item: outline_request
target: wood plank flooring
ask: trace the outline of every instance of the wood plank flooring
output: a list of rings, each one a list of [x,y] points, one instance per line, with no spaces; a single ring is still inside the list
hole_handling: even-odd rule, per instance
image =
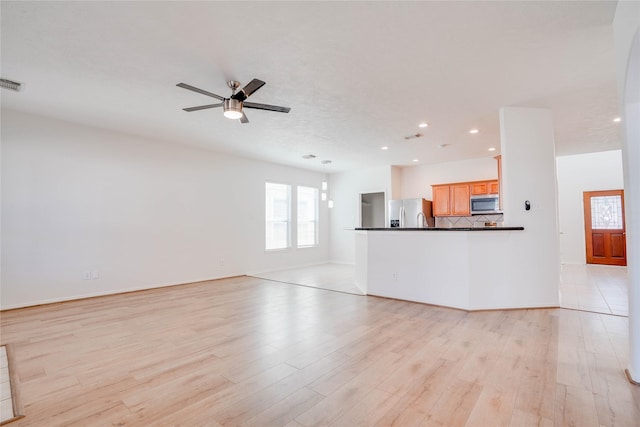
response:
[[[394,300],[346,294],[246,277],[234,278],[10,311],[1,313],[2,343],[12,343],[26,417],[12,424],[16,426],[174,426],[456,426],[640,426],[640,388],[627,383],[623,370],[627,361],[627,318],[563,309],[498,311],[473,313]]]

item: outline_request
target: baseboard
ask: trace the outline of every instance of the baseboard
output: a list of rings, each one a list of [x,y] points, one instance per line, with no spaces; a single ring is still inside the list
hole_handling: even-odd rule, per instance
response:
[[[640,382],[637,382],[632,378],[630,373],[628,369],[624,369],[626,370],[624,371],[627,378],[630,383],[637,386],[640,386]]]
[[[189,284],[230,278],[243,276],[246,274],[232,274],[230,275],[218,276],[209,278],[193,280],[182,283],[170,283],[130,288],[84,294],[65,297],[33,301],[12,305],[0,307],[0,312],[17,309],[67,302],[100,297],[130,293],[175,286],[180,286]]]
[[[323,265],[328,264],[353,265],[353,264],[344,263],[331,261],[323,261],[319,262],[316,262],[304,264],[291,265],[268,270],[263,270],[255,271],[244,273],[245,275],[250,276],[265,274],[286,270],[301,268],[305,268]]]
[[[353,266],[355,267],[355,263],[353,262],[349,262],[333,260],[329,260],[327,263],[342,265]]]
[[[9,386],[11,395],[11,399],[13,416],[2,421],[0,425],[5,425],[25,417],[24,407],[22,401],[20,391],[18,375],[17,375],[15,367],[15,358],[12,345],[8,343],[2,344],[5,348],[7,360],[7,368],[9,375]]]

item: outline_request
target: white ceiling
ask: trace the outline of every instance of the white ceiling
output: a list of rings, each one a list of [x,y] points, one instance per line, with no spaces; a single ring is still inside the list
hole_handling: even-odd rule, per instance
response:
[[[332,172],[383,164],[410,165],[415,157],[421,164],[494,155],[486,150],[491,146],[500,147],[498,109],[503,106],[545,107],[554,111],[558,155],[620,148],[618,126],[611,121],[618,114],[611,24],[616,2],[212,2],[1,2],[1,75],[25,83],[25,89],[18,93],[2,90],[2,107],[169,141],[321,171]],[[224,96],[230,96],[225,80],[234,79],[246,84],[254,77],[268,82],[248,101],[292,107],[289,114],[247,109],[249,125],[223,118],[221,108],[185,113],[181,108],[213,103],[214,99],[176,87],[181,81]],[[402,137],[421,132],[424,137],[407,141]],[[421,120],[431,124],[425,131],[416,127]],[[315,154],[318,158],[304,161],[303,154]],[[320,164],[325,158],[334,161],[329,167]],[[481,131],[474,136],[467,131],[475,127]]]

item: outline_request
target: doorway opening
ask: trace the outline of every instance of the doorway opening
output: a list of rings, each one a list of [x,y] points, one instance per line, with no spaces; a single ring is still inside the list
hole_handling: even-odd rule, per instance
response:
[[[366,228],[384,228],[386,223],[385,220],[385,196],[384,192],[378,192],[374,193],[365,193],[361,194],[361,227]]]
[[[630,284],[626,266],[626,251],[624,213],[624,190],[610,190],[608,191],[591,191],[583,192],[583,205],[585,238],[586,264],[563,264],[561,274],[561,307],[572,309],[621,316],[629,316],[629,288]]]
[[[609,190],[607,191],[592,191],[583,193],[584,207],[586,259],[587,264],[597,264],[623,266],[627,266],[626,249],[626,240],[624,206],[624,190]]]

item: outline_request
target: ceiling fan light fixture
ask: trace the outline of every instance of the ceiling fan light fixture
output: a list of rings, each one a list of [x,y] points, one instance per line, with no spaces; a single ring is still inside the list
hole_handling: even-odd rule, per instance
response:
[[[232,99],[225,99],[223,103],[224,115],[226,118],[233,119],[239,119],[243,116],[242,109],[242,102],[238,100],[230,98]]]

